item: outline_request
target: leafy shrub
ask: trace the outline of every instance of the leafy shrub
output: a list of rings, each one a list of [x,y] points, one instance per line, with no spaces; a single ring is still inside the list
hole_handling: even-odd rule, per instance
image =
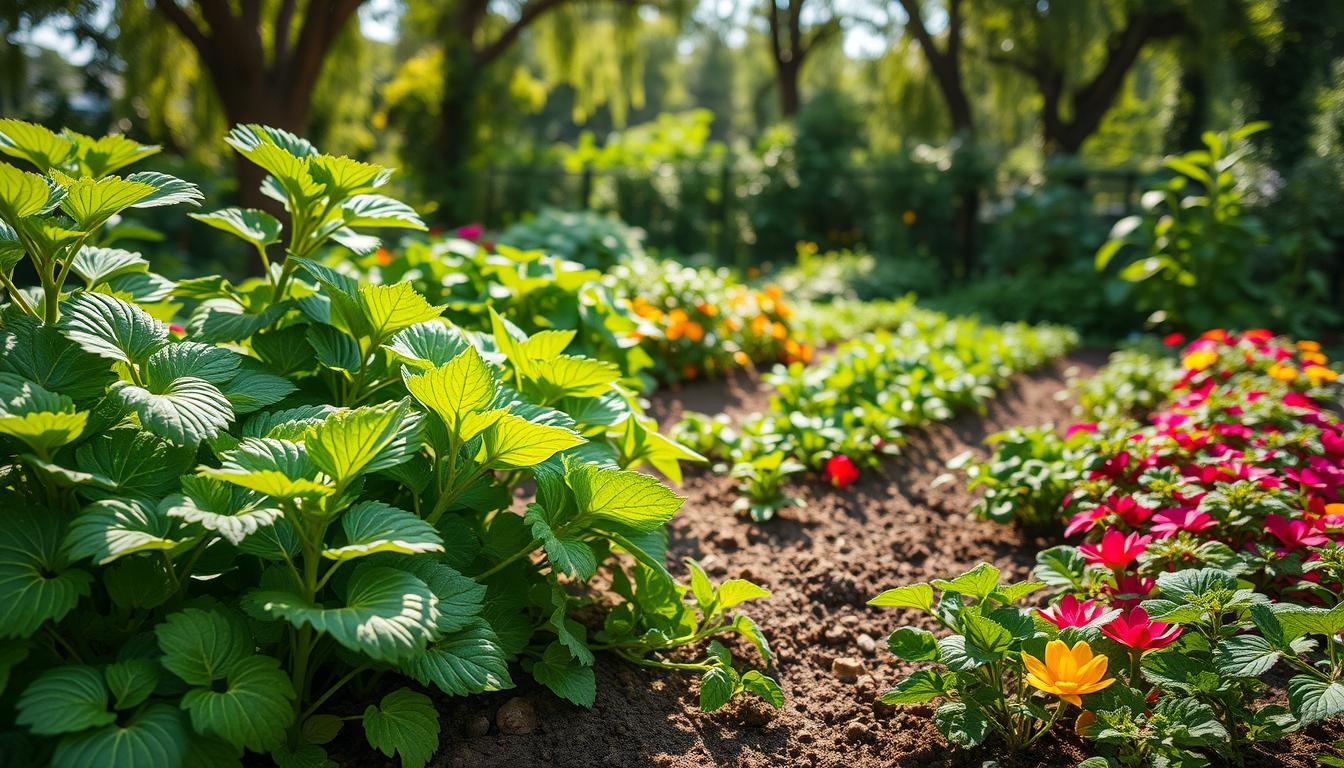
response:
[[[538,251],[594,269],[605,271],[620,263],[644,255],[643,232],[627,225],[618,218],[589,211],[567,212],[548,208],[540,211],[534,216],[512,225],[499,234],[497,241],[524,251]]]
[[[329,242],[373,254],[379,241],[360,230],[422,228],[415,211],[378,191],[389,170],[321,152],[299,137],[262,126],[237,126],[228,143],[268,173],[263,189],[288,209],[288,226],[260,211],[228,209],[196,217],[252,245],[265,275],[236,284],[217,276],[171,282],[152,274],[138,254],[83,245],[111,216],[128,207],[200,200],[191,184],[150,172],[119,177],[111,172],[156,151],[118,137],[93,138],[0,121],[0,151],[30,162],[40,174],[0,164],[0,243],[9,302],[0,313],[0,429],[6,449],[0,477],[0,658],[5,706],[17,713],[5,747],[28,764],[236,765],[246,751],[267,752],[282,765],[326,762],[323,746],[349,721],[358,719],[371,746],[411,767],[424,765],[437,747],[438,721],[431,699],[400,678],[456,696],[510,687],[517,667],[572,703],[592,705],[594,652],[603,649],[644,665],[701,672],[701,705],[711,710],[743,691],[780,703],[779,687],[758,671],[738,672],[724,646],[713,642],[697,661],[669,661],[666,652],[723,634],[741,634],[771,662],[761,630],[737,608],[767,592],[739,579],[714,586],[694,567],[687,587],[664,568],[665,524],[683,503],[668,487],[631,468],[647,461],[674,475],[684,450],[652,431],[610,361],[566,353],[575,331],[525,332],[490,309],[489,333],[457,327],[409,284],[358,280],[315,259]],[[575,619],[583,585],[600,574],[614,590],[606,620],[592,631]],[[15,290],[12,269],[25,259],[38,271],[40,289]],[[531,479],[538,490],[523,515],[509,513],[519,483]],[[165,323],[177,311],[170,299],[190,307],[184,328]],[[285,236],[283,261],[268,249]]]
[[[1118,350],[1110,355],[1105,365],[1092,376],[1080,381],[1071,379],[1070,384],[1078,403],[1078,409],[1083,418],[1093,421],[1108,419],[1145,417],[1165,401],[1181,372],[1173,355],[1155,350],[1151,345],[1144,346],[1135,345]]]

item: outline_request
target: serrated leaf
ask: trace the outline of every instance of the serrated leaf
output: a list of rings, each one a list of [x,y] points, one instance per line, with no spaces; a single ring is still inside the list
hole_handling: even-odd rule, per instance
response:
[[[464,434],[463,423],[468,415],[484,410],[494,401],[498,383],[494,374],[474,347],[467,347],[464,351],[446,363],[421,373],[405,376],[405,385],[414,398],[439,417],[448,429],[464,441],[472,439],[476,434]],[[491,426],[486,422],[481,429]]]
[[[483,432],[482,459],[492,467],[506,469],[528,468],[540,463],[559,452],[583,443],[583,438],[567,428],[534,423],[518,415],[508,413],[500,416],[491,427]]]
[[[585,541],[576,537],[556,534],[547,522],[542,508],[536,504],[530,504],[523,520],[531,527],[533,537],[542,542],[547,557],[553,568],[562,573],[583,580],[591,579],[597,571],[597,559],[591,547]]]
[[[1288,681],[1288,700],[1293,713],[1302,725],[1308,724],[1334,716],[1344,712],[1344,683],[1336,681],[1328,681],[1306,675],[1297,675]]]
[[[73,152],[75,148],[69,139],[35,123],[10,118],[0,119],[0,152],[27,161],[43,172],[60,167]]]
[[[167,704],[152,704],[124,725],[112,724],[96,729],[65,736],[57,744],[51,760],[51,768],[87,768],[92,765],[101,768],[139,768],[146,765],[177,765],[182,763],[188,751],[188,732],[177,709]]]
[[[37,384],[10,373],[0,372],[0,434],[7,434],[19,439],[36,452],[49,456],[53,450],[76,440],[83,432],[90,414],[76,411],[74,403],[69,397],[51,392]]]
[[[418,370],[424,370],[446,364],[466,351],[470,345],[459,329],[439,320],[434,320],[413,325],[397,333],[386,346],[401,361]]]
[[[366,708],[363,717],[364,730],[370,744],[389,757],[400,754],[402,768],[422,768],[437,749],[440,726],[436,710],[430,699],[422,694],[402,688],[385,695],[377,706],[371,705]]]
[[[83,510],[69,526],[63,546],[74,561],[91,558],[96,565],[105,565],[122,557],[141,552],[172,549],[178,545],[175,521],[145,503],[133,500],[105,499],[94,502]]]
[[[211,477],[276,498],[320,497],[332,493],[334,488],[318,479],[318,468],[309,458],[303,444],[275,438],[243,438],[235,449],[223,453],[220,458],[222,465],[218,468],[202,467],[199,474]]]
[[[359,302],[372,338],[379,344],[393,337],[396,333],[417,324],[437,318],[446,308],[432,306],[413,287],[409,282],[401,282],[391,285],[363,285],[358,288]]]
[[[534,679],[549,689],[558,696],[579,706],[591,708],[595,700],[596,690],[595,678],[592,668],[574,657],[564,646],[557,642],[549,644],[539,660],[534,663],[531,672]]]
[[[887,642],[889,650],[899,658],[909,661],[935,661],[939,656],[938,641],[930,631],[914,627],[902,627],[893,631],[889,637]]]
[[[52,174],[66,191],[61,201],[61,209],[70,216],[81,230],[91,231],[100,226],[112,216],[156,194],[157,189],[154,185],[142,180],[109,176],[98,179],[88,178],[72,179],[56,173]]]
[[[76,469],[102,479],[99,483],[82,485],[80,491],[91,498],[115,498],[123,496],[138,500],[158,499],[175,488],[179,479],[190,467],[195,453],[187,448],[179,447],[151,433],[131,428],[117,428],[96,435],[79,446],[76,453]],[[106,492],[105,484],[115,487],[115,493]]]
[[[946,681],[941,674],[932,670],[919,670],[900,682],[892,689],[886,692],[880,697],[882,702],[888,704],[912,704],[930,701],[947,693]]]
[[[701,678],[699,692],[699,707],[702,712],[713,712],[720,708],[729,701],[736,691],[739,680],[737,674],[731,667],[715,666],[704,673]]]
[[[345,156],[315,155],[310,159],[310,171],[315,181],[327,187],[326,191],[329,196],[343,198],[355,193],[382,186],[391,175],[391,170],[382,166],[361,162]]]
[[[189,213],[189,217],[222,231],[227,232],[258,247],[263,247],[279,242],[282,225],[278,220],[266,212],[249,208],[227,208],[208,213]]]
[[[43,176],[22,170],[6,163],[0,163],[0,209],[12,223],[30,217],[44,210],[52,193],[47,181]]]
[[[988,733],[989,721],[977,707],[963,702],[945,702],[934,711],[934,720],[938,729],[952,744],[965,748],[974,747],[983,742]]]
[[[235,746],[257,751],[269,750],[281,744],[295,715],[293,701],[296,695],[288,677],[281,669],[278,660],[268,656],[250,656],[234,662],[225,672],[223,691],[202,687],[193,688],[183,695],[181,705],[190,715],[193,727],[197,732],[219,738]]]
[[[345,598],[339,607],[330,608],[313,603],[296,594],[279,590],[262,590],[251,593],[243,601],[244,607],[255,616],[287,621],[297,627],[311,626],[320,633],[327,634],[346,648],[380,661],[396,661],[422,652],[434,633],[437,598],[422,581],[410,573],[392,568],[372,565],[362,565],[354,572],[345,588]]]
[[[36,507],[20,504],[6,511],[5,526],[0,526],[0,638],[19,638],[31,636],[47,620],[60,621],[78,602],[80,597],[89,595],[92,579],[88,573],[70,567],[61,549],[62,534],[60,520]]]
[[[652,476],[633,471],[605,469],[591,465],[584,465],[571,470],[567,478],[573,490],[579,513],[599,520],[622,525],[641,532],[653,530],[670,520],[685,500]]]
[[[108,709],[109,693],[102,674],[94,667],[78,665],[68,665],[46,670],[24,689],[17,702],[15,723],[26,727],[35,734],[50,736],[76,732],[109,724],[116,720],[116,715]]]
[[[900,607],[915,608],[928,612],[932,608],[933,592],[931,585],[924,583],[918,583],[887,590],[868,601],[868,605],[884,607]]]
[[[71,265],[71,271],[82,278],[89,289],[123,275],[148,271],[148,263],[140,254],[120,249],[85,246],[80,248]]]
[[[1279,654],[1268,641],[1261,637],[1253,635],[1242,635],[1220,640],[1214,651],[1214,664],[1221,674],[1231,677],[1257,677],[1268,671],[1277,661]]]
[[[62,131],[62,137],[73,143],[75,158],[83,174],[97,178],[108,174],[158,153],[162,148],[156,145],[145,145],[121,135],[109,135],[95,138],[78,133],[67,128]]]
[[[78,292],[67,299],[63,307],[59,326],[67,337],[89,353],[128,364],[142,364],[168,341],[168,327],[138,307],[106,294]]]
[[[186,329],[194,341],[206,343],[216,343],[242,341],[273,325],[289,307],[288,303],[272,305],[257,313],[252,313],[232,298],[213,298],[202,302],[192,313],[186,323]]]
[[[207,686],[216,680],[222,679],[232,667],[253,653],[254,645],[246,624],[238,616],[214,610],[188,608],[170,615],[154,629],[158,645],[163,654],[160,660],[164,667],[190,685]]]
[[[211,477],[192,475],[181,478],[184,493],[167,496],[159,505],[162,514],[196,525],[220,535],[223,539],[236,546],[260,529],[271,525],[282,515],[280,510],[263,504],[258,496],[239,487]]]
[[[785,699],[783,692],[778,683],[772,678],[757,670],[751,670],[742,675],[741,684],[744,691],[752,693],[761,698],[778,710],[783,706]]]
[[[135,411],[145,429],[178,445],[190,446],[215,437],[233,421],[234,415],[231,405],[217,387],[205,380],[190,376],[184,376],[154,390],[119,381],[113,388],[112,397],[129,409]]]
[[[0,370],[18,375],[41,386],[50,391],[69,396],[79,401],[101,396],[115,376],[103,358],[85,352],[55,327],[40,324],[38,320],[25,316],[14,316],[4,318],[5,329],[0,336]]]
[[[380,502],[366,501],[354,505],[342,515],[341,524],[345,537],[343,545],[323,550],[322,555],[329,559],[341,561],[354,559],[381,552],[394,552],[404,554],[416,554],[444,551],[443,543],[438,533],[430,524],[410,513]]]
[[[466,627],[430,644],[424,653],[415,655],[399,664],[400,670],[423,685],[434,685],[446,694],[460,696],[511,688],[514,684],[509,675],[507,658],[495,633],[486,622],[474,618]]]
[[[248,367],[241,370],[228,382],[220,386],[221,392],[228,401],[235,414],[243,415],[278,403],[297,390],[295,385],[287,379],[272,373]]]
[[[402,228],[423,231],[427,229],[417,213],[408,205],[392,198],[378,194],[360,194],[350,198],[341,205],[346,227],[359,228]]]
[[[530,365],[529,380],[532,388],[539,394],[543,402],[554,402],[565,397],[591,398],[605,394],[620,377],[620,370],[615,364],[585,357],[563,355],[551,360],[533,361]]]
[[[309,431],[304,442],[309,458],[321,470],[339,482],[345,482],[361,474],[383,470],[408,460],[420,447],[420,413],[399,402],[364,407],[333,414]]]
[[[770,591],[744,579],[727,579],[718,587],[718,598],[720,610],[726,611],[746,601],[770,597]]]
[[[184,203],[199,205],[205,198],[196,185],[164,173],[149,171],[144,171],[131,174],[125,178],[129,181],[146,184],[153,188],[153,193],[135,203],[130,207],[139,208],[149,208]]]
[[[953,592],[979,599],[983,599],[993,592],[997,587],[1000,575],[999,569],[986,563],[981,563],[969,571],[951,580],[936,579],[931,585],[946,592]]]
[[[148,659],[129,659],[109,664],[104,670],[104,677],[112,697],[114,708],[120,710],[130,709],[144,702],[157,686],[160,678],[160,667],[155,661]]]
[[[185,341],[164,346],[149,357],[145,365],[146,384],[151,388],[167,387],[180,378],[189,376],[203,380],[216,386],[229,381],[237,374],[241,360],[240,356],[226,349],[208,344]]]

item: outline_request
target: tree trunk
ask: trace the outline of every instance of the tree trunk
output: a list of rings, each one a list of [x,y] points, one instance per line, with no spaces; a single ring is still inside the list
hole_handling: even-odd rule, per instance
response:
[[[776,77],[779,92],[781,116],[786,119],[794,117],[799,111],[801,104],[799,86],[799,63],[796,59],[777,62]]]
[[[469,166],[476,140],[475,104],[479,83],[484,73],[469,48],[463,47],[455,55],[447,56],[443,95],[439,107],[439,123],[435,151],[430,162],[435,171],[426,181],[432,187],[425,192],[440,198],[442,215],[448,219],[447,223],[462,223],[470,214],[468,208],[472,195],[473,180]]]

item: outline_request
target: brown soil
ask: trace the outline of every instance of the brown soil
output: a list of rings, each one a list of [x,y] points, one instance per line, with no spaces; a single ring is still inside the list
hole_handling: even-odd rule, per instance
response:
[[[703,473],[691,475],[682,489],[688,500],[672,526],[672,571],[684,575],[683,557],[696,557],[714,577],[744,576],[773,590],[773,597],[749,605],[749,612],[766,631],[778,656],[775,670],[788,699],[779,712],[754,700],[738,700],[712,716],[698,713],[694,679],[598,658],[596,707],[589,711],[563,702],[518,674],[518,690],[467,699],[440,699],[445,741],[432,764],[440,768],[487,768],[491,766],[767,767],[979,766],[991,760],[1006,768],[1074,766],[1089,753],[1067,728],[1061,728],[1022,757],[992,747],[954,752],[932,726],[929,707],[890,708],[876,702],[878,695],[908,671],[885,650],[884,635],[904,620],[897,610],[866,607],[865,600],[884,588],[958,573],[982,561],[991,561],[1015,579],[1029,574],[1036,551],[1054,542],[1025,537],[1013,529],[967,517],[974,498],[959,481],[933,486],[948,459],[968,448],[983,454],[982,439],[1010,426],[1069,422],[1071,404],[1055,397],[1064,387],[1064,367],[1076,364],[1086,376],[1101,358],[1086,354],[1016,380],[980,414],[967,414],[912,436],[902,455],[841,493],[813,481],[798,489],[809,505],[764,525],[752,524],[729,511],[735,495],[730,479]],[[691,386],[659,396],[652,409],[663,421],[686,409],[739,414],[764,406],[768,395],[756,381],[746,378]],[[1319,726],[1269,750],[1248,755],[1247,765],[1312,767],[1344,727]],[[505,736],[496,724],[499,708],[519,697],[535,709],[537,722],[531,733]],[[861,658],[865,672],[852,682],[843,682],[830,672],[835,657]],[[756,660],[755,654],[739,643],[732,646],[739,659]]]

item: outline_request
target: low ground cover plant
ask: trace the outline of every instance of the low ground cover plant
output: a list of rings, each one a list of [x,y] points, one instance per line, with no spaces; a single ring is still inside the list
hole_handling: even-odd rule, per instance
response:
[[[1259,329],[1238,334],[1215,329],[1184,345],[1178,370],[1145,427],[1131,424],[1099,439],[1097,424],[1076,425],[1075,433],[1089,435],[1089,448],[1061,462],[1060,477],[1071,484],[1055,513],[1067,537],[1084,536],[1083,544],[1055,546],[1040,553],[1034,577],[1055,592],[1053,604],[1035,611],[1032,628],[1021,627],[1020,648],[995,638],[1014,637],[1017,618],[1004,612],[990,615],[987,626],[944,625],[966,638],[964,657],[940,648],[916,657],[894,634],[891,648],[904,658],[936,662],[948,669],[906,679],[887,697],[896,703],[940,698],[961,703],[966,670],[1017,655],[1031,685],[1059,697],[1072,693],[1064,687],[1036,685],[1051,664],[1028,658],[1027,644],[1055,635],[1087,643],[1090,652],[1104,656],[1114,684],[1077,694],[1076,731],[1094,742],[1098,754],[1088,766],[1155,764],[1203,765],[1216,758],[1238,763],[1250,743],[1276,741],[1303,726],[1344,713],[1344,667],[1339,663],[1344,622],[1342,457],[1344,428],[1329,404],[1337,397],[1335,373],[1315,342],[1290,340]],[[955,743],[972,743],[963,734],[999,731],[1010,748],[1023,740],[994,726],[993,716],[1003,705],[1034,721],[1043,720],[1040,713],[996,690],[976,701],[978,730],[955,727],[948,737]],[[1039,482],[1001,517],[1034,520],[1059,488]],[[930,584],[884,592],[874,603],[930,609]],[[990,586],[970,574],[933,585],[992,603]],[[1116,357],[1117,371],[1101,378],[1133,383],[1132,358]],[[1056,649],[1058,669],[1076,671],[1091,663],[1079,658],[1067,663]],[[1052,431],[1034,433],[1062,444]]]
[[[201,202],[192,185],[154,172],[113,173],[157,151],[116,136],[98,139],[0,120],[0,150],[37,171],[0,164],[0,258],[8,300],[0,312],[0,517],[0,707],[12,714],[1,736],[5,756],[25,765],[238,765],[246,752],[267,753],[281,766],[328,764],[323,747],[346,728],[360,728],[371,746],[407,766],[424,766],[437,747],[440,723],[426,687],[454,696],[509,688],[520,670],[570,702],[593,705],[595,652],[607,651],[638,664],[699,673],[701,706],[712,710],[742,692],[783,700],[773,679],[739,666],[715,636],[741,635],[769,666],[770,647],[741,605],[769,593],[739,578],[712,584],[694,564],[684,585],[665,568],[666,524],[683,500],[651,475],[630,470],[648,462],[673,475],[686,451],[650,429],[613,361],[573,353],[576,329],[528,332],[487,306],[488,330],[461,328],[408,282],[359,280],[320,260],[329,244],[370,255],[380,246],[369,231],[422,227],[413,209],[379,192],[391,170],[323,153],[301,138],[265,126],[239,125],[227,137],[232,148],[268,173],[262,189],[287,208],[288,224],[258,210],[230,209],[199,214],[199,221],[234,234],[258,255],[264,275],[235,284],[216,275],[174,282],[155,276],[139,254],[95,246],[101,225],[130,206]],[[509,511],[525,480],[537,488],[523,515]],[[38,273],[39,288],[16,287],[20,264]],[[577,621],[579,608],[601,620],[595,627]],[[611,590],[585,590],[599,574]]]
[[[822,474],[825,480],[841,488],[853,482],[861,468],[875,466],[881,456],[897,453],[909,430],[949,418],[955,410],[980,407],[1015,373],[1041,365],[1065,352],[1077,339],[1071,331],[1055,327],[989,326],[924,310],[910,303],[904,305],[905,318],[892,330],[868,334],[844,344],[816,364],[779,366],[766,378],[774,388],[770,410],[741,420],[734,428],[703,414],[688,414],[673,433],[709,456],[741,465],[778,453]]]

